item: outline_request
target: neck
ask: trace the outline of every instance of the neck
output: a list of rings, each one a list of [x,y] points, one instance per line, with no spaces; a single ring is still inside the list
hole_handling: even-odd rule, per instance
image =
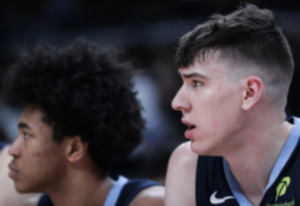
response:
[[[252,125],[251,121],[248,125],[247,133],[243,133],[242,146],[233,153],[225,157],[229,164],[232,172],[238,182],[240,187],[247,198],[253,205],[259,205],[263,194],[268,183],[271,172],[282,149],[289,135],[292,125],[281,120],[276,122],[273,118],[268,118],[261,121],[254,121]]]
[[[65,179],[67,179],[66,184],[61,187],[57,190],[55,190],[48,192],[54,205],[57,206],[63,206],[67,205],[78,206],[86,205],[87,206],[95,206],[104,205],[107,196],[114,183],[113,180],[108,177],[102,179],[96,174],[92,175],[90,174],[81,173],[77,174],[70,175]]]

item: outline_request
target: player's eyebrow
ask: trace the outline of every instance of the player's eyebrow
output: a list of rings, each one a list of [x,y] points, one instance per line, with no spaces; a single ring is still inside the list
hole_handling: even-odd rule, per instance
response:
[[[207,76],[201,74],[196,72],[186,73],[180,73],[179,69],[178,72],[182,77],[183,78],[187,79],[196,77],[199,78],[203,79],[207,79]]]
[[[20,129],[23,128],[32,129],[28,124],[23,122],[19,122],[18,125],[19,130]]]

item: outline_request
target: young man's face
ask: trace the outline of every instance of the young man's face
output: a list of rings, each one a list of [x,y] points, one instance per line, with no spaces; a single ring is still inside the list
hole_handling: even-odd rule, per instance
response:
[[[173,109],[178,110],[182,112],[182,121],[188,128],[185,132],[185,137],[191,140],[191,147],[194,152],[204,155],[224,155],[233,148],[237,148],[238,142],[237,133],[241,126],[242,118],[242,112],[241,107],[242,95],[241,82],[238,80],[232,81],[233,78],[229,79],[230,73],[230,69],[224,69],[227,65],[218,60],[218,54],[214,53],[207,56],[203,62],[196,61],[190,66],[179,70],[183,83],[172,102]]]
[[[43,192],[52,187],[52,189],[59,184],[60,179],[63,173],[65,165],[64,156],[63,157],[64,146],[63,142],[59,144],[53,141],[52,137],[53,135],[53,130],[51,126],[47,124],[42,120],[43,114],[41,110],[36,107],[27,106],[20,115],[18,125],[19,131],[19,135],[10,147],[9,154],[14,157],[9,165],[10,169],[9,176],[14,180],[17,191],[22,192]]]

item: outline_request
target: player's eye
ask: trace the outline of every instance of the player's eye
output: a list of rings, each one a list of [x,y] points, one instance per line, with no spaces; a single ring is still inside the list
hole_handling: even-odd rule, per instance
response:
[[[23,132],[23,137],[26,139],[30,138],[32,136],[30,134]]]
[[[195,80],[193,80],[193,86],[195,87],[199,87],[203,86],[203,83],[199,81]]]

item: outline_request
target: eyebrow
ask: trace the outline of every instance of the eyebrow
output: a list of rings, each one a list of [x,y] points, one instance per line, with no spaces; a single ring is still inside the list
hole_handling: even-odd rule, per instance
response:
[[[23,122],[19,122],[18,125],[19,130],[20,129],[23,128],[32,129],[28,124]]]
[[[208,77],[198,73],[194,72],[190,73],[185,73],[187,74],[182,73],[182,77],[187,79],[191,78],[196,77],[204,79],[208,79]],[[181,73],[179,71],[178,69],[178,73]]]

